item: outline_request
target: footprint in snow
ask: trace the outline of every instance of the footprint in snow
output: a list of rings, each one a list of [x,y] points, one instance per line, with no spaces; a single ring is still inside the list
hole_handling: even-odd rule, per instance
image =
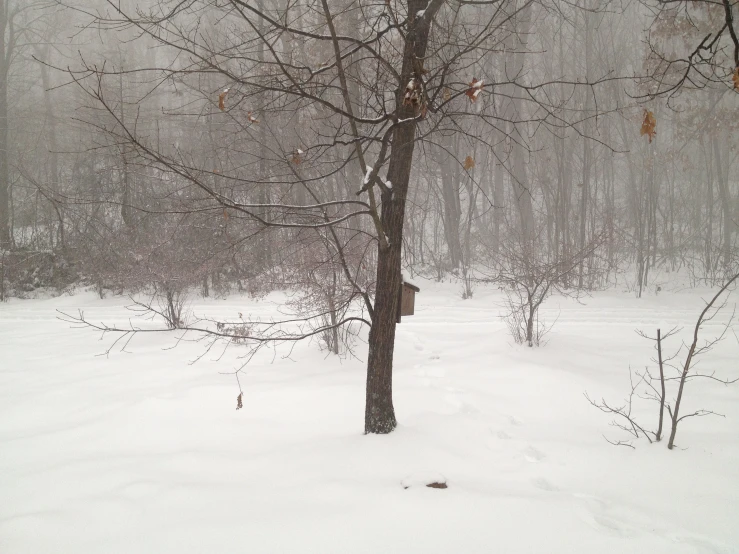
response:
[[[524,457],[526,461],[532,463],[536,463],[541,461],[546,458],[546,454],[537,449],[532,446],[529,446],[523,451]]]
[[[545,478],[536,478],[532,480],[534,486],[544,491],[553,492],[560,490]]]
[[[444,397],[447,404],[455,408],[456,413],[469,414],[473,415],[481,413],[479,409],[475,404],[475,403],[468,400],[463,393],[457,392],[448,394]]]
[[[513,416],[508,416],[508,420],[510,424],[516,426],[520,426],[522,423],[522,421]]]
[[[611,515],[611,504],[591,495],[575,493],[573,496],[582,502],[579,512],[580,519],[594,529],[607,534],[619,536],[625,536],[629,534],[629,529],[628,524],[624,521],[620,521]]]

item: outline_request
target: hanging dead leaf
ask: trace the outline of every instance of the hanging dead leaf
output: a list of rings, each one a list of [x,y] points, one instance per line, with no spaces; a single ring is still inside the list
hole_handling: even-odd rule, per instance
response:
[[[219,103],[218,103],[220,111],[224,111],[226,108],[225,104],[226,98],[230,89],[226,87],[219,95]]]
[[[445,102],[451,100],[452,96],[451,90],[447,87],[445,87],[443,93],[443,99]]]
[[[647,135],[650,143],[652,142],[652,140],[656,135],[656,119],[653,113],[645,108],[644,113],[644,117],[640,132],[641,136]]]
[[[469,170],[475,167],[475,163],[474,159],[470,156],[468,155],[465,159],[463,163],[463,166],[465,170]]]
[[[298,165],[302,163],[302,157],[304,153],[300,148],[297,148],[293,153],[291,160],[293,164]]]
[[[250,123],[258,124],[259,122],[253,115],[251,111],[247,112],[247,118]]]
[[[427,104],[424,102],[423,102],[420,109],[420,114],[422,119],[425,119],[427,114],[428,108]]]
[[[735,90],[739,91],[739,65],[735,70],[732,77],[733,85]]]
[[[237,405],[236,410],[243,408],[242,398],[243,396],[243,392],[240,392],[240,393],[237,398]]]
[[[224,207],[223,214],[224,220],[228,220],[229,219],[229,215],[226,209]]]
[[[469,98],[471,102],[475,102],[482,91],[484,84],[483,80],[478,80],[474,77],[469,84],[469,88],[464,92]]]

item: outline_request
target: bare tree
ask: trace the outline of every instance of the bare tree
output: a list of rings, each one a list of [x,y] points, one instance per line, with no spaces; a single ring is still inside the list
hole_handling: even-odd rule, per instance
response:
[[[498,129],[499,115],[477,112],[468,108],[486,93],[484,79],[454,80],[455,72],[478,56],[491,55],[502,38],[520,41],[507,22],[520,19],[524,36],[533,24],[534,4],[530,1],[495,4],[417,0],[371,7],[355,1],[332,7],[324,0],[309,7],[296,3],[287,19],[285,8],[232,0],[224,4],[209,4],[211,11],[199,11],[199,3],[158,2],[152,11],[134,15],[110,1],[113,17],[97,17],[97,25],[116,30],[133,30],[180,54],[173,63],[140,68],[140,74],[164,74],[155,87],[189,86],[192,93],[178,114],[192,113],[192,101],[199,101],[202,110],[211,110],[217,104],[226,123],[223,140],[228,142],[232,128],[251,137],[257,128],[307,117],[315,123],[297,128],[297,137],[272,133],[270,160],[261,173],[254,156],[230,154],[229,164],[215,171],[199,162],[200,153],[158,147],[140,121],[123,120],[104,83],[121,75],[117,69],[91,63],[69,74],[105,113],[111,125],[91,121],[92,126],[134,149],[142,162],[199,192],[203,210],[220,211],[289,237],[302,230],[326,230],[336,248],[343,276],[353,289],[352,297],[361,300],[370,325],[365,420],[366,433],[390,433],[396,426],[392,397],[392,367],[405,216],[416,144],[444,130],[452,131],[469,119]],[[507,132],[516,142],[517,124],[555,126],[570,125],[561,116],[553,117],[547,88],[562,85],[561,80],[532,85],[521,70],[493,86],[514,97],[516,109],[508,113]],[[361,219],[369,217],[371,234],[376,242],[374,287],[362,286],[334,234],[342,227],[361,233],[368,231]],[[350,194],[337,194],[332,178],[350,164],[357,164],[364,178]],[[297,202],[250,200],[250,190],[270,183],[272,200],[293,187],[299,192]],[[530,230],[533,216],[521,180],[518,193],[525,226]],[[218,12],[219,33],[208,39],[191,31],[199,26],[208,27]],[[222,84],[219,91],[203,87],[199,78],[206,74]],[[273,106],[258,113],[250,105]],[[569,87],[583,86],[575,80],[564,82]],[[344,318],[337,326],[357,318]],[[520,66],[523,53],[515,55]]]

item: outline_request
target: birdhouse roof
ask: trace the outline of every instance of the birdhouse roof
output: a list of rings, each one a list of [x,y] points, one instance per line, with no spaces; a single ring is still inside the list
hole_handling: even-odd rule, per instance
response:
[[[420,292],[420,289],[416,286],[411,283],[404,281],[402,285],[411,289],[415,292]]]

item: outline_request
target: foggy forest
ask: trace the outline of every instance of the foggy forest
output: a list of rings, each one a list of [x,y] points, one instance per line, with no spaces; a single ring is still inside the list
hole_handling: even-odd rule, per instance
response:
[[[739,0],[0,0],[0,499],[1,553],[217,552],[290,553],[722,553],[739,552],[739,338],[735,315],[739,254]]]

